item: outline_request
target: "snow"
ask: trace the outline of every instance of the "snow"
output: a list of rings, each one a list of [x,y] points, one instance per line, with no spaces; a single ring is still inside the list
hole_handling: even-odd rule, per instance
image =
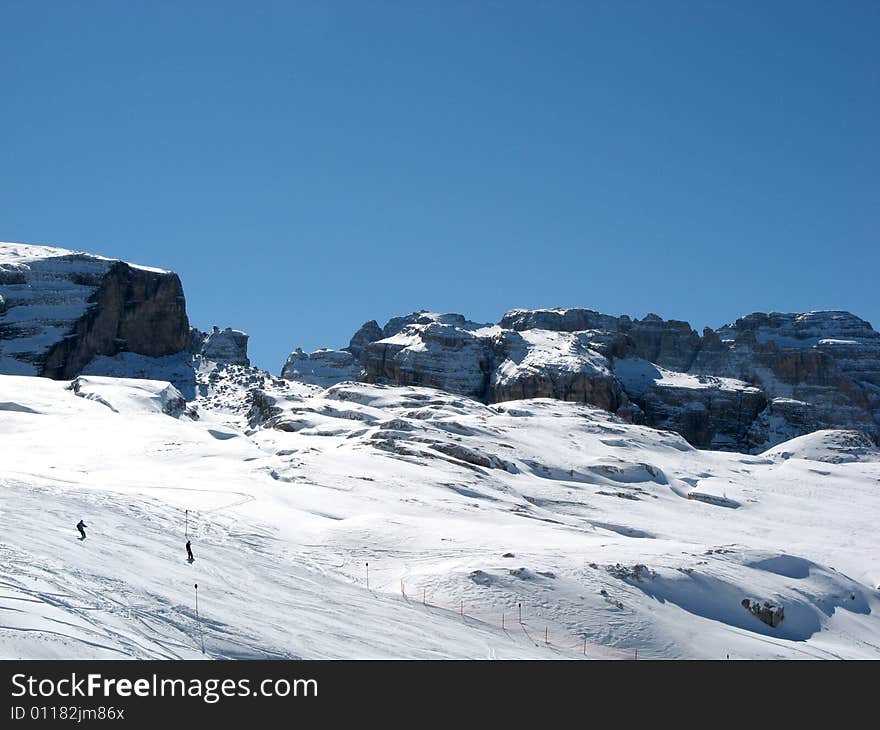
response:
[[[732,378],[703,375],[694,375],[666,369],[640,358],[623,358],[614,360],[614,371],[625,391],[633,397],[640,397],[653,387],[685,388],[698,390],[711,388],[729,391],[748,391],[758,393],[759,389],[743,381]]]
[[[764,452],[765,456],[786,459],[793,458],[814,461],[835,463],[880,461],[880,451],[867,436],[858,431],[840,430],[822,430],[797,437]]]
[[[26,264],[37,261],[55,258],[76,256],[107,263],[112,263],[118,260],[79,250],[71,250],[52,246],[7,242],[0,242],[0,262],[18,262]],[[172,273],[168,270],[139,264],[131,262],[124,262],[136,269],[158,273]]]
[[[120,379],[116,378],[79,376],[71,382],[70,389],[78,396],[101,403],[117,414],[161,413],[174,416],[185,407],[185,402],[180,392],[169,382],[143,379]]]
[[[80,253],[57,247],[31,244],[7,242],[0,242],[0,260],[12,262],[18,260],[23,263],[46,258],[68,256],[76,253]]]
[[[329,388],[264,381],[259,409],[245,368],[208,368],[188,412],[166,413],[177,392],[166,382],[85,375],[72,383],[0,375],[0,519],[0,658],[196,658],[202,656],[193,604],[196,582],[207,656],[215,658],[581,658],[584,637],[589,657],[724,658],[880,658],[880,532],[880,460],[851,433],[830,430],[794,440],[758,456],[695,450],[676,434],[631,425],[588,405],[541,399],[489,405],[430,389],[344,382]],[[786,618],[774,629],[740,605],[745,599],[784,605]],[[184,560],[187,525],[196,561]],[[81,517],[88,526],[84,542],[73,527]]]
[[[504,385],[534,374],[548,374],[553,377],[563,373],[570,374],[584,372],[611,376],[606,359],[602,354],[589,347],[591,341],[589,332],[573,333],[534,329],[516,333],[519,346],[511,346],[511,353],[498,367],[493,376],[496,385]]]
[[[88,376],[108,376],[119,379],[161,379],[174,385],[186,399],[195,398],[195,382],[197,370],[201,367],[215,367],[186,352],[156,358],[125,351],[112,356],[97,355],[83,368],[82,374]]]

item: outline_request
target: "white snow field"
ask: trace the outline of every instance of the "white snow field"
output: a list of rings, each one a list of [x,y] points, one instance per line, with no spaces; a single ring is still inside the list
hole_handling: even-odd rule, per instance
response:
[[[87,376],[70,383],[23,376],[0,376],[0,658],[516,658],[585,659],[637,658],[880,658],[880,454],[854,432],[824,431],[788,442],[758,456],[695,450],[676,434],[630,425],[589,406],[542,399],[487,405],[430,389],[343,383],[328,389],[270,380],[254,395],[242,370],[206,367],[200,375],[200,397],[187,406],[168,382]],[[784,607],[784,620],[772,628],[742,606],[743,599]],[[187,564],[184,546],[187,524],[196,560]],[[82,542],[74,526],[82,517],[89,537]],[[194,613],[197,582],[200,622]]]

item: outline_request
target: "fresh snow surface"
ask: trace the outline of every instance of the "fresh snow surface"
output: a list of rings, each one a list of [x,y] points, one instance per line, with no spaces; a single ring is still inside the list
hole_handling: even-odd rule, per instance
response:
[[[526,330],[515,334],[520,340],[520,347],[511,347],[511,353],[501,364],[494,376],[495,381],[499,386],[514,381],[521,377],[537,373],[551,377],[574,373],[585,372],[610,376],[605,357],[590,347],[590,332],[573,333],[544,330]]]
[[[829,463],[860,462],[880,462],[880,451],[867,436],[858,431],[840,430],[821,430],[791,439],[764,452],[765,456],[785,459],[796,458]]]
[[[170,382],[141,379],[125,379],[91,376],[80,376],[70,383],[70,389],[78,396],[101,403],[115,413],[124,414],[160,413],[170,415],[183,410],[185,402],[180,392]]]
[[[828,431],[793,440],[758,456],[695,450],[676,434],[626,424],[603,411],[579,404],[541,399],[486,405],[430,389],[343,383],[327,389],[267,380],[255,399],[248,393],[255,379],[243,368],[199,372],[197,411],[166,413],[169,384],[86,375],[71,383],[0,375],[0,519],[0,658],[197,658],[202,656],[194,599],[196,582],[207,658],[566,658],[599,658],[746,658],[880,658],[880,464],[854,434]],[[743,598],[783,605],[786,618],[774,629],[741,606]],[[187,526],[197,560],[186,563],[184,545]],[[80,541],[74,526],[83,518],[88,539]]]
[[[707,375],[695,375],[666,369],[640,358],[623,358],[614,361],[614,371],[627,393],[636,397],[642,396],[653,387],[669,387],[693,389],[697,390],[715,388],[722,390],[759,392],[759,389],[743,381],[732,378]]]
[[[113,263],[119,260],[79,250],[71,250],[52,246],[7,242],[0,242],[0,262],[9,263],[22,263],[26,264],[47,259],[62,257],[78,256],[97,261],[108,263]],[[171,273],[169,270],[130,262],[125,262],[130,266],[137,269],[159,273]]]

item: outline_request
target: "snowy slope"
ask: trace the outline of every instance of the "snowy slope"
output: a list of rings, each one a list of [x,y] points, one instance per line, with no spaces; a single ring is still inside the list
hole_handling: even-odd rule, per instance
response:
[[[583,658],[583,638],[590,657],[723,658],[880,658],[880,536],[874,527],[880,511],[880,464],[868,446],[832,430],[758,456],[695,450],[676,434],[628,424],[593,407],[542,398],[489,405],[430,389],[342,383],[327,389],[257,377],[247,368],[225,367],[199,373],[197,411],[166,407],[177,399],[166,383],[87,376],[71,383],[0,375],[0,519],[0,657],[201,657],[192,584],[198,583],[205,651],[211,657]],[[784,606],[786,619],[773,629],[740,605],[744,598]],[[197,561],[187,565],[183,546],[187,525]],[[79,541],[74,526],[81,517],[88,524],[86,541]]]

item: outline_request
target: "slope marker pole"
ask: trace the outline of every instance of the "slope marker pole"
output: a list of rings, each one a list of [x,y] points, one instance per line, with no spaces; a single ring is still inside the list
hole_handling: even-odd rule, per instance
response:
[[[367,563],[367,590],[370,590],[370,565],[371,564]]]
[[[194,584],[195,592],[195,608],[197,621],[199,628],[200,640],[201,646],[201,650],[203,654],[205,653],[204,642],[202,627],[198,609],[198,583]]]

